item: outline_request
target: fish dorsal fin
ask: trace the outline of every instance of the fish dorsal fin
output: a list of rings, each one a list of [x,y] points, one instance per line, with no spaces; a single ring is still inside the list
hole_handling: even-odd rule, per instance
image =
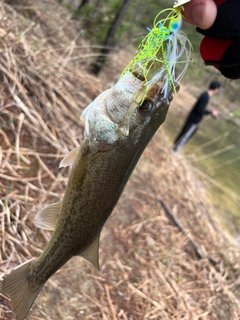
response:
[[[58,202],[51,204],[44,208],[39,211],[36,215],[34,219],[34,222],[37,227],[47,230],[53,230],[55,229],[58,218],[61,208],[62,204],[62,200]]]
[[[77,147],[69,152],[62,160],[60,163],[59,168],[64,167],[66,167],[72,164],[75,160],[77,156],[80,146]]]
[[[100,270],[99,265],[99,244],[100,232],[99,234],[89,247],[83,252],[79,255],[81,256],[87,260],[91,263],[92,263],[94,267],[95,267],[99,270]]]

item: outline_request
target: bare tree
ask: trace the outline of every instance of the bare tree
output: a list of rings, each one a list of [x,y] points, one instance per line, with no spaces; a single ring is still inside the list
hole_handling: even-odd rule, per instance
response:
[[[90,72],[95,73],[93,74],[98,75],[102,69],[107,59],[107,57],[109,53],[114,45],[114,37],[118,27],[126,12],[131,0],[123,0],[123,2],[121,6],[117,12],[108,31],[107,35],[104,42],[102,50],[101,49],[100,54],[96,61],[90,66]]]
[[[83,7],[90,2],[88,1],[90,0],[82,0],[78,6],[77,9],[79,12],[82,8]]]
[[[89,0],[80,0],[80,2],[77,7],[74,11],[72,17],[72,19],[78,19],[80,14],[80,12],[83,8],[85,5],[89,4]],[[73,4],[74,0],[71,0],[70,4],[69,2],[71,8],[72,6],[73,8]]]

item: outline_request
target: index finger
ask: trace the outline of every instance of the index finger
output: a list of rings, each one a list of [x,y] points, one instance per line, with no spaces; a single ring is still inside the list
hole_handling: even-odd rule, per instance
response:
[[[212,0],[191,0],[191,1],[187,3],[183,6],[184,8],[183,14],[185,18],[185,21],[193,25],[202,29],[207,29],[211,27],[215,20],[217,13],[217,7],[214,1]]]

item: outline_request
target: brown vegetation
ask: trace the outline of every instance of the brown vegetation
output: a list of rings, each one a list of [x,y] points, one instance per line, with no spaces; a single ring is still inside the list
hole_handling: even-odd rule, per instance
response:
[[[101,271],[97,272],[80,257],[74,258],[46,283],[27,319],[66,319],[111,319],[115,320],[168,319],[240,319],[240,307],[239,248],[228,240],[215,218],[216,213],[206,198],[205,191],[189,169],[185,159],[172,153],[163,132],[160,130],[147,147],[118,204],[103,231],[100,244],[100,259]],[[0,124],[0,235],[1,242],[0,277],[29,258],[39,255],[49,239],[50,233],[37,229],[33,223],[33,214],[48,202],[56,202],[63,194],[67,183],[68,169],[58,169],[59,163],[65,153],[78,145],[82,137],[82,127],[79,120],[80,111],[106,86],[82,70],[91,54],[90,49],[78,35],[67,13],[53,1],[34,1],[34,5],[24,9],[18,14],[15,9],[1,3],[0,38],[0,85],[1,89]],[[9,301],[0,295],[0,319],[13,319],[9,307]],[[178,228],[160,204],[160,200],[167,204],[182,227]]]

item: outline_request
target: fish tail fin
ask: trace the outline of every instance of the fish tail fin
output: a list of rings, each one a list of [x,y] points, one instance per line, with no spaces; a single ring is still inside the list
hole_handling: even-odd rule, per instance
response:
[[[17,320],[23,320],[28,312],[40,291],[42,287],[42,285],[37,289],[35,291],[31,291],[29,285],[28,281],[26,277],[27,276],[29,267],[32,261],[31,261],[22,265],[15,270],[10,273],[9,275],[5,276],[0,284],[0,292],[10,298],[13,312],[15,315]]]

